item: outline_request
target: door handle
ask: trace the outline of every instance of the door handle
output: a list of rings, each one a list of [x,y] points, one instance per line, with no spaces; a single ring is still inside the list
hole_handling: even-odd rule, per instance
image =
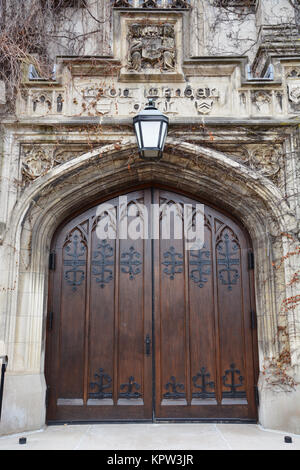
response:
[[[150,356],[151,352],[151,340],[149,334],[147,334],[146,337],[145,341],[146,349],[146,355],[149,356]]]

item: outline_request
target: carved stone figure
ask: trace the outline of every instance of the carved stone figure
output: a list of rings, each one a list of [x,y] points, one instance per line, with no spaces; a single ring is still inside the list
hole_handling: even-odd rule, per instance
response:
[[[270,92],[264,91],[254,91],[252,95],[252,101],[255,107],[256,111],[261,112],[259,113],[264,113],[268,114],[270,111],[271,100],[271,96]]]
[[[131,29],[131,32],[129,36],[130,50],[130,59],[129,59],[131,66],[130,68],[136,71],[140,71],[141,70],[142,60],[142,51],[143,45],[142,40],[140,36],[140,25],[138,24],[133,24],[130,29]]]
[[[174,30],[173,26],[169,24],[165,24],[163,29],[164,35],[163,41],[162,42],[162,46],[164,51],[163,54],[164,62],[163,67],[165,70],[169,69],[173,69],[175,65],[175,49]]]
[[[61,94],[60,93],[57,97],[57,112],[62,112],[63,108],[63,99]]]

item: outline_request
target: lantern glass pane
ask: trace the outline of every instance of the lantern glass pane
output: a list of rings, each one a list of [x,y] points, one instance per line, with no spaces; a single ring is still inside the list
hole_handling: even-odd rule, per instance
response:
[[[143,140],[143,147],[152,148],[156,148],[158,147],[158,143],[160,126],[160,121],[141,121],[142,132]]]

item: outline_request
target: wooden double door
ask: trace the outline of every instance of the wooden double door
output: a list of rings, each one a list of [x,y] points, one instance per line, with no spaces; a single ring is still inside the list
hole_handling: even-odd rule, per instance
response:
[[[186,204],[196,208],[197,201],[163,189],[146,188],[109,200],[106,210],[99,215],[99,205],[91,208],[67,221],[55,234],[52,245],[46,350],[47,422],[69,422],[147,420],[212,420],[227,419],[256,420],[257,415],[255,393],[257,370],[256,335],[253,312],[252,272],[249,265],[250,244],[247,235],[238,223],[211,207],[204,205],[204,246],[195,250],[187,250],[184,235],[183,209]],[[125,221],[135,236],[130,239],[120,235],[119,225]],[[177,222],[177,233],[172,227],[169,234],[163,225],[166,217]],[[101,237],[100,229],[105,230],[110,226],[110,238]],[[159,215],[153,232],[154,213]]]

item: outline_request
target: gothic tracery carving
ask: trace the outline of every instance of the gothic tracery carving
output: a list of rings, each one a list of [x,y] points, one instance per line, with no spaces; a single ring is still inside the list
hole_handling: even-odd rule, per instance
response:
[[[79,150],[74,148],[50,145],[40,145],[25,145],[22,149],[23,158],[22,163],[22,176],[24,181],[32,181],[39,177],[44,175],[54,167],[67,161],[85,152],[85,149]]]
[[[228,149],[228,155],[261,175],[270,179],[276,184],[278,184],[282,169],[284,164],[282,148],[280,144],[273,144],[255,143],[257,144],[243,145],[238,149]],[[220,151],[224,151],[223,147]]]
[[[44,174],[52,168],[54,164],[53,160],[51,157],[51,152],[47,149],[33,147],[29,150],[25,152],[22,167],[22,172],[24,179],[33,180],[38,177]]]
[[[263,175],[267,177],[272,178],[276,176],[280,169],[281,152],[278,147],[256,145],[253,147],[246,150],[246,154],[245,156],[244,163],[249,164],[250,168],[260,172]]]

